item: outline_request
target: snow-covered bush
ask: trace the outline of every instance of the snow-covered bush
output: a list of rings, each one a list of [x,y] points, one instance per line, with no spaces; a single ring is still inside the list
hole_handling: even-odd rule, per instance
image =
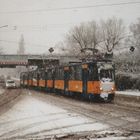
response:
[[[117,90],[121,90],[132,89],[139,89],[140,91],[140,76],[139,75],[135,75],[123,73],[117,73],[116,76],[116,86]]]

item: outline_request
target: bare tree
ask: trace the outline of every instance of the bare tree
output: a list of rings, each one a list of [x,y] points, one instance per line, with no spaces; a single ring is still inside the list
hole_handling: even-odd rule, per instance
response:
[[[70,31],[68,35],[67,33],[67,39],[70,44],[74,44],[82,49],[83,48],[87,47],[87,41],[85,37],[86,37],[86,28],[85,24],[81,24],[80,26],[76,26],[71,30]]]
[[[87,28],[88,35],[87,38],[89,43],[88,43],[90,48],[92,48],[96,49],[101,42],[102,42],[102,38],[101,29],[99,25],[94,21],[90,22],[89,21]]]
[[[123,23],[121,19],[118,19],[114,17],[112,18],[110,18],[105,21],[101,21],[102,31],[103,39],[105,46],[107,50],[107,52],[111,53],[115,47],[116,48],[119,45],[120,41],[124,38],[124,34],[125,30]]]
[[[5,53],[3,52],[3,48],[0,42],[0,54],[1,54]]]
[[[22,34],[21,37],[21,38],[19,42],[19,47],[17,53],[18,54],[24,54],[25,52],[24,42],[24,38]]]
[[[1,54],[5,53],[3,51],[3,49],[0,45],[0,54]]]
[[[139,56],[140,52],[140,18],[139,18],[136,23],[131,24],[130,26],[130,30],[132,34],[133,35],[126,36],[125,45],[129,48],[128,50],[130,51],[122,52],[123,53],[115,58],[115,59],[119,64],[118,68],[120,71],[123,67],[123,71],[128,72],[135,73],[139,73],[140,71],[140,54]]]
[[[136,23],[131,24],[130,27],[130,31],[132,32],[132,36],[129,40],[131,43],[131,47],[133,47],[137,50],[133,52],[133,54],[135,57],[134,58],[136,59],[132,60],[137,64],[140,65],[140,18],[138,18]]]
[[[137,22],[132,24],[131,26],[130,24],[130,31],[131,31],[133,35],[131,40],[133,44],[131,45],[134,45],[140,52],[140,18],[138,18]]]
[[[100,28],[98,24],[94,21],[91,22],[85,23],[84,23],[79,26],[75,26],[72,30],[71,29],[68,35],[67,33],[66,39],[67,37],[66,42],[67,40],[67,45],[71,46],[72,50],[74,49],[75,50],[76,48],[77,52],[80,52],[80,50],[87,49],[93,50],[97,49],[98,44],[100,43],[102,39]]]

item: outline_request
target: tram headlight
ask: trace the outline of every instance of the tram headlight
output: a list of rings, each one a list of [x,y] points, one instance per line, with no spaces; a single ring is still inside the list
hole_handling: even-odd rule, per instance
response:
[[[112,87],[111,90],[114,91],[114,87]]]
[[[100,87],[100,91],[103,91],[103,89],[104,88]]]

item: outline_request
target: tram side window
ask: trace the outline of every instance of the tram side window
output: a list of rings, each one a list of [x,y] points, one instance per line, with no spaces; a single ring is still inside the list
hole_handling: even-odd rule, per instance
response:
[[[75,80],[75,70],[73,66],[71,66],[70,69],[70,80]]]
[[[58,80],[59,78],[59,69],[55,69],[55,79]]]
[[[29,73],[29,79],[32,79],[32,75],[33,74]]]
[[[35,74],[35,78],[36,80],[40,79],[40,73],[36,72]]]
[[[48,80],[52,80],[52,71],[50,70],[48,70],[47,74],[47,78]]]
[[[41,77],[41,72],[34,72],[33,77],[33,78],[37,80],[41,79],[42,75]]]
[[[81,66],[74,66],[70,67],[70,80],[82,80],[82,70]]]
[[[44,81],[45,77],[45,73],[44,70],[41,74],[41,77]]]
[[[43,77],[42,73],[43,75],[42,71],[39,71],[37,74],[38,79],[42,80],[43,78]]]
[[[89,68],[88,73],[89,71],[89,81],[98,80],[99,80],[98,75],[98,70],[96,65],[90,65]]]
[[[62,68],[60,69],[59,70],[59,79],[62,80],[64,79],[64,69]]]
[[[28,80],[28,74],[26,72],[25,77],[25,79]]]
[[[82,67],[80,66],[76,66],[75,69],[75,80],[82,80]]]
[[[39,72],[38,75],[38,77],[41,81],[42,79],[42,72]]]
[[[36,75],[36,80],[39,80],[41,76],[40,73],[37,72]]]
[[[33,79],[36,79],[36,75],[37,74],[33,73]]]
[[[34,71],[32,76],[34,80],[35,78],[34,79],[35,75],[35,74]]]
[[[23,75],[23,80],[25,80],[25,75]]]
[[[55,79],[58,80],[63,80],[64,78],[64,72],[63,68],[57,68],[55,71]]]
[[[48,73],[46,72],[48,71],[44,72],[44,79],[47,80]]]
[[[31,79],[33,79],[33,73],[31,73]]]
[[[34,75],[34,79],[37,80],[37,73],[35,71]]]

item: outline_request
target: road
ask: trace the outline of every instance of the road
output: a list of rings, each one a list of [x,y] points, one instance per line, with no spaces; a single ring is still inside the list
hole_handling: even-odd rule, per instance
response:
[[[112,139],[116,140],[127,139],[125,140],[132,139],[140,139],[140,109],[131,107],[123,106],[118,105],[114,103],[110,104],[100,103],[92,103],[69,98],[58,95],[52,94],[48,94],[31,90],[20,89],[16,90],[9,90],[9,94],[13,94],[16,92],[22,93],[20,95],[10,102],[0,107],[0,139],[14,139],[12,140],[19,139],[57,139],[75,139],[88,140],[92,139],[106,140]]]

